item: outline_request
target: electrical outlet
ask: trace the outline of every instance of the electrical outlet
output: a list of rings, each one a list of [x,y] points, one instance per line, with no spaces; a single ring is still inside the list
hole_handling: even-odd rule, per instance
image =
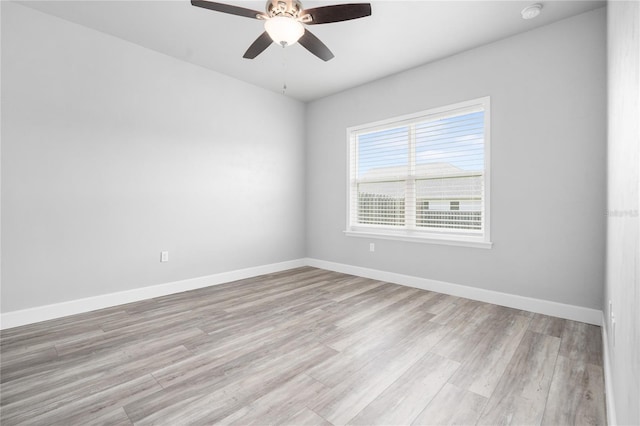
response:
[[[609,300],[609,329],[611,334],[611,338],[612,344],[615,348],[615,325],[616,325],[612,302],[613,301]]]
[[[612,313],[611,318],[611,330],[612,338],[611,336],[613,347],[615,347],[616,339],[616,324],[615,317]]]
[[[611,317],[613,314],[612,302],[613,301],[609,300],[608,305],[608,310],[610,318],[611,320]]]
[[[369,250],[370,252],[374,252],[375,250],[375,243],[370,243],[369,246]]]
[[[168,262],[169,260],[169,256],[168,251],[162,251],[161,254],[160,262]]]

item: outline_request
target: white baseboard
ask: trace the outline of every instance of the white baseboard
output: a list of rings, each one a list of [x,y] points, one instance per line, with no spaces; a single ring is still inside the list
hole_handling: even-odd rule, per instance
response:
[[[603,364],[605,388],[605,398],[607,418],[607,424],[612,426],[617,425],[617,419],[615,407],[615,401],[612,380],[613,380],[611,368],[611,355],[605,316],[603,312],[601,329],[602,333],[603,351]]]
[[[602,317],[602,311],[594,309],[559,303],[545,300],[526,297],[467,286],[390,272],[314,259],[306,258],[306,265],[315,267],[393,283],[480,301],[508,307],[596,325],[601,325]]]
[[[161,284],[125,291],[74,300],[22,310],[8,312],[0,314],[0,329],[5,329],[91,311],[152,298],[220,284],[299,267],[305,266],[305,259],[297,259],[295,260],[258,266],[200,277]]]
[[[310,266],[384,281],[514,308],[601,326],[602,312],[598,310],[520,296],[429,279],[309,258],[306,258],[248,268],[119,292],[4,313],[0,314],[0,329],[5,329],[133,302],[215,285],[304,266]]]

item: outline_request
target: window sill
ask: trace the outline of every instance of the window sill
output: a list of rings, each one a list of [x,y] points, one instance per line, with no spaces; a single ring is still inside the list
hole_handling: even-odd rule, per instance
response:
[[[493,244],[492,242],[481,241],[472,237],[458,237],[452,236],[440,237],[436,235],[415,236],[411,235],[391,233],[376,231],[348,230],[343,233],[350,237],[373,238],[412,242],[417,243],[433,244],[455,246],[469,247],[487,249],[491,249]]]

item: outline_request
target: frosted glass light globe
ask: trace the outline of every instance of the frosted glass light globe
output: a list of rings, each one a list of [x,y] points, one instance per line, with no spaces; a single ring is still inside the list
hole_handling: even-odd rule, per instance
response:
[[[276,16],[267,20],[264,25],[267,32],[273,41],[284,46],[289,46],[295,44],[303,35],[305,30],[302,24],[293,18],[280,16]]]

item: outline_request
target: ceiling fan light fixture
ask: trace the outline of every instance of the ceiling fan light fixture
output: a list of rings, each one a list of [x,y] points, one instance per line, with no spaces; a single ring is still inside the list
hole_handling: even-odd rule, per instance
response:
[[[263,52],[274,42],[284,47],[298,43],[307,50],[325,62],[335,57],[328,47],[302,24],[313,25],[347,21],[366,17],[371,15],[371,3],[340,4],[304,9],[300,0],[267,0],[266,13],[233,5],[205,0],[191,0],[191,5],[214,11],[253,19],[264,20],[265,31],[251,44],[242,58],[253,59]]]
[[[265,29],[273,41],[283,46],[289,46],[294,44],[301,38],[305,31],[305,30],[302,24],[293,18],[281,16],[275,16],[264,22]]]

